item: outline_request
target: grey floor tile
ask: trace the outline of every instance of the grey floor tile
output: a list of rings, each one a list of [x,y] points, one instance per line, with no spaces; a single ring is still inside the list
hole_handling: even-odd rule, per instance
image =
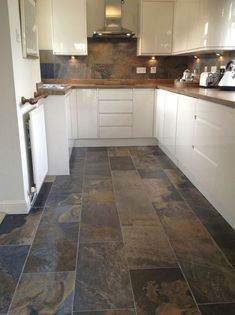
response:
[[[135,311],[133,310],[107,310],[103,311],[96,311],[80,312],[74,312],[73,315],[136,315]]]
[[[108,153],[109,157],[117,157],[130,156],[130,152],[128,147],[112,147],[108,148]]]
[[[135,170],[135,167],[132,161],[131,157],[127,156],[123,156],[121,157],[110,157],[110,162],[111,170],[115,171],[122,170]]]
[[[101,204],[92,203],[84,205],[82,213],[82,218],[80,228],[80,243],[92,242],[117,241],[121,241],[122,239],[120,225],[116,207],[115,203],[105,204]]]
[[[0,246],[0,314],[8,313],[8,309],[9,307],[14,293],[20,276],[29,250],[29,246]]]
[[[216,303],[235,302],[235,271],[231,265],[227,261],[221,251],[217,247],[213,241],[209,239],[192,239],[188,240],[187,238],[183,239],[179,239],[171,240],[171,244],[175,252],[185,276],[191,288],[197,303]]]
[[[133,308],[133,302],[131,288],[127,263],[125,259],[124,249],[122,243],[110,243],[97,244],[80,244],[77,272],[76,286],[74,304],[74,311],[77,312],[79,311],[115,309],[124,309]]]
[[[143,191],[137,189],[135,190],[124,190],[115,192],[116,200],[117,207],[121,224],[122,225],[129,225],[134,223],[137,221],[141,221],[141,224],[149,224],[149,221],[158,219],[156,213],[151,203],[146,196]]]
[[[112,178],[115,191],[123,191],[134,190],[138,189],[139,190],[143,190],[143,187],[138,172],[133,170],[133,171],[127,170],[129,171],[113,171],[112,174]]]
[[[202,315],[234,315],[235,313],[235,303],[231,304],[219,304],[203,305],[199,305],[200,310]]]
[[[80,175],[67,175],[57,176],[56,179],[53,184],[51,191],[51,193],[82,193],[83,181],[83,175],[79,174]]]
[[[175,256],[172,250],[161,225],[158,220],[151,220],[148,224],[144,224],[140,221],[132,225],[127,225],[122,227],[123,236],[124,240],[126,257],[128,261],[129,269],[146,269],[166,267],[178,267]]]
[[[53,224],[48,223],[46,221],[42,221],[39,227],[32,246],[30,252],[24,271],[25,273],[48,272],[75,271],[76,263],[77,248],[79,225],[77,222],[73,223]]]
[[[180,170],[176,169],[166,169],[165,172],[170,180],[174,185],[177,189],[191,188],[195,188],[193,184],[190,181]]]
[[[0,226],[0,245],[31,245],[33,241],[42,213],[42,209],[38,208],[34,209],[31,209],[30,213],[26,215],[7,215],[4,220]]]
[[[45,182],[42,186],[33,205],[34,208],[43,208],[45,204],[52,187],[53,183],[54,182]]]
[[[188,240],[192,239],[201,238],[209,239],[209,234],[203,225],[197,217],[184,201],[170,201],[166,202],[164,206],[154,203],[154,206],[164,228],[170,240],[171,239],[187,238]]]
[[[143,315],[148,314],[152,315],[157,314],[177,314],[200,315],[200,314],[196,306],[190,293],[189,288],[180,270],[180,269],[150,269],[146,270],[137,270],[131,271],[131,278],[135,299],[137,315]]]
[[[10,311],[8,315],[19,315],[26,314],[30,315],[35,314],[43,314],[47,315],[51,314],[72,315],[72,304],[73,300],[75,276],[74,272],[65,272],[63,273],[55,273],[33,274],[24,274],[21,279],[20,283],[16,291]]]

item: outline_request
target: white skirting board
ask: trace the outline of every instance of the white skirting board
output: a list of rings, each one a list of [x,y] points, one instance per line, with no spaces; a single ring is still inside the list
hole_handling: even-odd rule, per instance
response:
[[[207,189],[206,190],[202,183],[198,182],[198,180],[191,174],[189,170],[184,167],[181,163],[170,155],[168,151],[164,146],[160,145],[159,146],[165,153],[177,166],[184,174],[195,186],[202,194],[215,208],[224,218],[235,230],[235,218],[234,213],[232,213],[222,205],[221,204]]]
[[[28,213],[30,209],[30,205],[25,202],[27,201],[21,200],[15,200],[13,201],[1,201],[0,204],[0,212],[2,212],[8,214],[26,214]]]
[[[103,147],[122,146],[153,146],[157,145],[157,140],[154,138],[139,138],[131,139],[127,138],[129,139],[83,139],[75,140],[75,147],[98,147],[102,146]]]

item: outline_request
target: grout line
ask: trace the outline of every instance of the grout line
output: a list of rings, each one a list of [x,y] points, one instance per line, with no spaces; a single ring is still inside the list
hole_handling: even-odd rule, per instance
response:
[[[155,213],[161,225],[163,232],[164,233],[167,240],[170,248],[171,248],[172,252],[174,255],[176,259],[176,263],[177,263],[179,267],[178,269],[180,269],[183,276],[185,280],[187,285],[188,285],[189,290],[192,296],[192,298],[199,312],[200,315],[201,313],[199,309],[195,298],[187,280],[184,274],[180,263],[175,252],[175,251],[172,246],[170,240],[166,231],[154,207],[153,208]],[[141,180],[141,183],[143,188],[146,193],[146,195],[148,199],[151,204],[154,203],[150,199],[148,195],[144,184],[143,183],[141,178],[140,175],[139,176]],[[161,166],[162,171],[165,173],[163,168]],[[171,182],[170,179],[169,181]]]
[[[217,243],[206,227],[203,223],[201,219],[199,217],[195,212],[181,192],[179,188],[178,190],[176,183],[175,185],[173,181],[172,181],[166,172],[164,170],[164,172],[169,179],[172,184],[175,188],[179,194],[183,201],[190,210],[191,210],[192,214],[194,214],[195,218],[201,225],[205,231],[208,235],[208,239],[210,239],[214,245],[221,253],[225,260],[228,264],[229,265],[233,268],[234,268],[232,262],[229,261],[229,260],[221,248]],[[180,171],[185,177],[186,175]],[[191,181],[186,177],[190,182],[191,184]],[[202,196],[205,198],[203,195]]]
[[[120,227],[123,244],[123,248],[124,256],[127,266],[128,270],[128,274],[130,286],[131,291],[132,295],[134,310],[135,314],[137,315],[137,308],[135,300],[134,292],[132,283],[131,278],[131,277],[128,260],[126,254],[125,244],[123,235],[123,231],[122,227],[119,213],[116,198],[116,193],[115,186],[113,183],[113,173],[111,168],[110,157],[111,156],[108,156],[109,164],[111,175],[112,184],[115,198],[115,202],[116,208],[117,213]],[[128,150],[131,157],[131,154],[128,147]],[[133,163],[134,167],[136,166]]]
[[[28,253],[27,253],[25,261],[22,268],[21,273],[18,279],[17,286],[16,284],[15,290],[12,296],[11,302],[8,308],[7,315],[10,312],[12,305],[14,299],[18,288],[21,280],[23,276],[25,267],[27,263],[29,256],[31,252],[32,247],[34,243],[35,239],[39,226],[41,222],[42,217],[45,210],[45,206],[50,194],[52,188],[52,184],[49,191],[49,192],[45,201],[45,202],[39,221],[37,227],[36,227],[33,239],[31,245],[28,245],[29,247]]]
[[[79,221],[78,241],[77,244],[77,251],[75,263],[74,277],[75,275],[74,284],[74,289],[72,302],[71,309],[72,315],[74,311],[74,308],[75,294],[77,275],[78,264],[78,260],[80,245],[83,243],[80,243],[81,224],[82,213],[83,205],[84,189],[85,177],[85,173],[87,162],[87,148],[86,151],[84,158],[83,172],[82,181],[83,181],[82,184],[81,203],[81,209]]]

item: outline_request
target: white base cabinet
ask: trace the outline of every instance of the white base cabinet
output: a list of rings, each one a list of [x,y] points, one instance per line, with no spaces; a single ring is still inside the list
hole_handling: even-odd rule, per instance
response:
[[[159,144],[169,156],[209,200],[233,227],[235,227],[235,196],[234,192],[235,178],[235,170],[234,166],[235,154],[235,110],[228,107],[210,102],[176,94],[166,91],[157,91],[155,134],[159,140]],[[168,108],[172,106],[172,110]]]
[[[154,90],[152,89],[134,89],[133,96],[133,137],[136,138],[149,138],[153,137],[153,123],[154,119],[153,115],[154,111]]]
[[[98,138],[98,113],[97,94],[97,90],[95,89],[78,89],[77,92],[77,115],[78,131],[77,138],[84,139],[94,139]]]
[[[177,120],[176,143],[176,157],[190,172],[192,169],[193,144],[194,125],[196,105],[197,99],[181,95],[180,95],[178,99],[178,109]]]
[[[75,91],[71,91],[65,95],[56,95],[50,96],[46,99],[45,104],[45,114],[46,132],[47,140],[48,162],[48,175],[70,175],[69,161],[74,141],[72,133],[73,128],[72,123],[72,116],[71,107],[75,107],[71,102],[74,97],[75,96],[71,94]]]
[[[77,139],[81,140],[86,139],[123,139],[146,138],[153,138],[153,123],[154,101],[154,89],[77,89],[77,120],[78,126]]]

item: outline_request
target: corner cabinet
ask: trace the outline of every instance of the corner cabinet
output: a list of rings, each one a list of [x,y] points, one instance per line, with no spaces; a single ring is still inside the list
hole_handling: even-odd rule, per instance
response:
[[[235,226],[235,197],[234,193],[235,177],[234,158],[235,160],[235,109],[203,100],[198,99],[191,97],[179,95],[166,91],[158,90],[156,101],[156,119],[155,133],[161,147],[165,152],[182,171],[234,228]]]
[[[174,5],[174,1],[172,1],[140,0],[140,33],[138,39],[138,50],[137,54],[140,56],[165,55],[171,55],[172,51],[172,39],[173,25]]]
[[[56,55],[87,55],[87,36],[86,13],[86,0],[52,0],[52,17],[53,39],[53,53]]]

